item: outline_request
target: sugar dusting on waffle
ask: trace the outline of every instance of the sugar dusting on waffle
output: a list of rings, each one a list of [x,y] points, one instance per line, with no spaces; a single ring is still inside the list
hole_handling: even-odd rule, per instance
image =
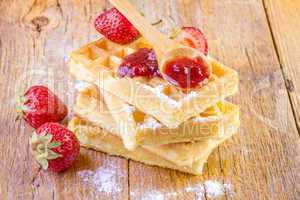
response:
[[[154,129],[161,128],[162,126],[162,124],[160,123],[155,119],[151,117],[147,118],[140,126],[141,129],[148,129],[146,128]]]
[[[116,69],[121,63],[123,58],[140,48],[145,47],[151,48],[152,45],[147,42],[145,38],[141,37],[131,44],[127,45],[118,45],[106,39],[102,39],[95,41],[80,48],[72,53],[71,60],[79,65],[71,65],[71,72],[76,78],[90,80],[95,83],[99,80],[91,75],[94,72],[98,73],[105,72],[106,76],[103,77],[103,84],[98,85],[103,88],[108,82],[106,89],[110,89],[109,82],[114,81],[111,93],[126,101],[136,105],[138,104],[142,107],[141,111],[146,113],[149,109],[147,104],[148,100],[142,100],[137,101],[132,94],[126,94],[123,89],[132,84],[132,86],[148,93],[154,98],[156,102],[162,101],[161,102],[165,107],[168,112],[174,110],[174,112],[169,112],[162,116],[160,110],[152,113],[154,117],[165,123],[168,127],[172,126],[171,122],[174,118],[174,114],[190,113],[186,117],[178,118],[178,121],[174,122],[177,126],[184,121],[187,117],[191,117],[197,113],[204,111],[207,108],[211,106],[211,103],[219,99],[219,97],[226,97],[231,95],[237,91],[238,79],[238,75],[236,71],[223,65],[212,58],[207,57],[213,68],[211,77],[203,82],[205,88],[200,85],[192,90],[205,96],[194,103],[201,102],[201,106],[196,107],[192,106],[181,106],[184,105],[188,105],[189,101],[193,103],[193,95],[196,93],[183,94],[181,90],[172,88],[170,95],[166,94],[158,87],[156,90],[156,86],[162,84],[168,84],[166,80],[160,79],[158,80],[153,78],[149,80],[144,78],[134,79],[124,78],[118,79],[116,73]],[[206,95],[208,91],[212,91],[212,95]],[[83,77],[82,73],[86,73],[87,77]],[[117,83],[122,84],[117,88]],[[220,92],[221,87],[224,94]],[[184,97],[188,100],[183,101]]]
[[[161,92],[162,93],[165,87],[165,85],[163,84],[161,84],[157,86],[156,85],[155,90],[157,90],[157,92]]]
[[[152,91],[161,101],[170,105],[174,107],[175,108],[176,108],[180,107],[180,104],[176,101],[169,97],[165,94],[162,92],[160,87],[154,88],[150,86],[146,85],[143,86],[143,87],[148,90]]]
[[[150,90],[162,101],[166,103],[167,103],[175,108],[179,108],[181,106],[181,102],[179,102],[171,98],[167,95],[163,93],[163,92],[165,85],[161,84],[153,88],[153,87],[146,85],[144,85],[144,88]],[[194,98],[199,96],[198,92],[192,91],[183,97],[183,101],[186,101]]]
[[[124,111],[128,114],[130,115],[136,110],[135,107],[128,104],[129,105],[124,106],[122,109],[122,111]]]
[[[78,91],[82,91],[88,87],[92,85],[92,84],[89,83],[85,81],[77,80],[76,79],[75,85],[75,89]]]
[[[184,97],[183,100],[187,100],[197,97],[199,94],[197,92],[193,91],[192,91]]]
[[[201,123],[208,122],[212,122],[220,120],[220,118],[215,116],[203,117],[199,116],[199,117],[192,118],[193,122]]]

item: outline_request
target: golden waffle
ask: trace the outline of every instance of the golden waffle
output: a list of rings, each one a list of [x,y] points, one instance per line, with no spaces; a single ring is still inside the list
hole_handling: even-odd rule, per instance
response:
[[[109,92],[128,103],[135,106],[140,111],[154,117],[166,126],[170,128],[178,127],[182,123],[192,117],[196,116],[226,97],[235,93],[238,89],[238,76],[237,72],[230,68],[223,65],[212,58],[208,58],[212,68],[212,76],[204,86],[184,91],[177,88],[161,78],[155,78],[149,79],[141,77],[131,78],[125,77],[120,79],[117,75],[117,70],[122,61],[125,56],[134,52],[138,49],[144,47],[151,48],[150,44],[146,42],[143,37],[128,45],[119,45],[111,42],[104,38],[81,47],[72,53],[70,63],[70,71],[77,79],[96,84],[100,88],[107,92]]]
[[[208,146],[210,146],[210,142],[214,140],[207,139],[196,142],[186,142],[169,144],[161,145],[141,145],[146,149],[156,154],[166,156],[165,158],[180,166],[192,166],[195,160],[202,156],[202,153],[205,153],[204,149]],[[123,139],[118,130],[119,128],[117,124],[113,119],[111,115],[105,107],[105,104],[99,104],[99,102],[96,104],[97,99],[90,98],[81,105],[75,106],[75,113],[82,119],[87,121],[95,126],[101,127],[107,130],[108,132],[116,134],[119,138]],[[237,107],[229,103],[228,103],[221,107],[223,113],[232,113],[229,118],[223,121],[223,131],[232,128],[236,128],[235,124],[239,124],[239,111]],[[84,91],[79,93],[79,98],[83,98],[80,97],[82,93],[91,96],[96,96],[94,91],[91,89],[87,89]],[[222,139],[229,137],[225,135],[215,140]],[[78,114],[77,106],[82,111]],[[91,107],[87,106],[89,105],[94,105]],[[85,103],[89,102],[89,104]],[[101,111],[99,110],[101,107]]]
[[[151,165],[174,169],[192,174],[199,175],[202,173],[202,168],[212,150],[235,133],[239,125],[238,122],[233,123],[231,127],[227,129],[223,138],[205,142],[187,143],[182,143],[152,147],[152,150],[143,146],[139,146],[135,149],[131,151],[125,148],[120,137],[92,124],[77,117],[74,117],[69,123],[69,129],[75,133],[81,144],[83,146],[107,153],[111,155],[116,155]],[[189,157],[197,158],[187,165],[178,164],[172,161],[173,159],[172,154],[179,154],[186,153],[182,150],[186,150],[190,153]],[[153,148],[159,148],[159,150],[153,151]]]
[[[227,102],[221,103],[216,105],[195,117],[186,121],[178,127],[173,129],[168,128],[153,118],[137,110],[133,107],[111,95],[106,95],[109,99],[106,98],[106,104],[104,103],[103,99],[98,89],[94,86],[90,86],[79,92],[74,108],[74,112],[79,116],[91,122],[96,125],[100,126],[111,132],[116,132],[123,140],[125,147],[129,149],[135,148],[138,144],[147,145],[160,145],[172,143],[184,142],[222,137],[223,133],[223,125],[229,121],[238,118],[238,107]],[[107,104],[114,105],[114,109],[108,110],[106,105]]]

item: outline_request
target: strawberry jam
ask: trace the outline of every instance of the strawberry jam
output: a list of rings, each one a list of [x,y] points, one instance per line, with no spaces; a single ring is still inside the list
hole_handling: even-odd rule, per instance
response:
[[[164,70],[165,78],[172,84],[177,86],[178,87],[186,89],[189,88],[193,88],[199,85],[209,78],[209,69],[207,65],[205,63],[202,58],[198,57],[193,59],[186,57],[181,57],[170,61],[165,64]]]
[[[135,77],[140,76],[148,78],[151,78],[157,76],[161,76],[159,71],[158,64],[155,53],[152,49],[145,48],[141,48],[135,52],[125,57],[122,62],[118,69],[118,76],[121,77],[127,76],[132,78]]]

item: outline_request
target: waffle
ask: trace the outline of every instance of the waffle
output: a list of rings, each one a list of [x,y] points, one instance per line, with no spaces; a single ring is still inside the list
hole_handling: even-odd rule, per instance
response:
[[[123,140],[124,145],[124,137],[120,133],[118,124],[114,121],[110,113],[101,99],[100,93],[93,87],[89,87],[79,93],[76,105],[74,110],[76,115],[94,125],[105,129],[109,132],[114,134]],[[159,145],[152,142],[152,145],[142,144],[143,147],[153,153],[156,153],[160,155],[168,155],[168,158],[173,162],[180,166],[185,165],[191,166],[194,161],[200,156],[203,149],[207,149],[206,147],[210,145],[210,139],[204,139],[197,142],[185,142],[168,144],[164,145]],[[222,120],[222,127],[221,131],[223,132],[228,129],[235,124],[239,122],[239,111],[237,107],[229,103],[225,103],[227,104],[219,105],[220,109],[223,113],[230,113],[230,115],[224,114],[226,120]],[[157,133],[157,137],[164,134]],[[224,138],[224,136],[218,138]],[[196,154],[193,152],[199,152]]]
[[[126,102],[132,105],[142,112],[154,117],[167,127],[172,128],[178,127],[182,123],[192,117],[196,116],[225,98],[235,93],[238,89],[238,76],[237,72],[230,68],[223,65],[210,57],[208,59],[212,67],[212,74],[207,82],[204,86],[186,90],[181,90],[161,78],[155,78],[149,79],[141,77],[129,78],[128,77],[120,78],[117,75],[117,70],[122,61],[125,56],[134,52],[140,48],[153,48],[143,37],[128,45],[119,45],[111,42],[104,38],[86,45],[73,52],[70,61],[70,73],[78,79],[93,83],[103,90],[107,92],[111,93]]]
[[[89,86],[79,92],[74,108],[74,112],[79,116],[91,122],[96,125],[103,127],[111,132],[116,132],[123,140],[124,144],[127,149],[132,149],[139,145],[160,145],[172,143],[184,142],[209,139],[221,137],[223,136],[223,125],[229,121],[238,117],[238,107],[227,102],[220,103],[208,109],[204,112],[193,118],[188,120],[176,128],[170,129],[165,126],[150,116],[145,114],[112,95],[105,95],[104,99],[106,103],[104,103],[103,97],[99,91],[95,86]],[[107,104],[113,105],[114,108],[107,109]]]
[[[151,147],[139,146],[131,151],[125,148],[120,137],[116,134],[113,134],[103,129],[77,117],[74,117],[69,123],[69,129],[75,133],[81,144],[83,146],[107,153],[111,155],[121,156],[130,159],[151,165],[153,165],[177,170],[197,175],[202,174],[202,168],[212,150],[236,132],[238,125],[239,127],[238,121],[233,123],[231,127],[225,130],[225,135],[223,138],[214,140],[207,140],[206,142],[186,143],[182,143]],[[174,160],[174,154],[177,154],[184,159],[187,150],[189,154],[189,158],[191,157],[196,158],[187,164],[178,163],[178,160]],[[158,150],[154,151],[153,148]]]

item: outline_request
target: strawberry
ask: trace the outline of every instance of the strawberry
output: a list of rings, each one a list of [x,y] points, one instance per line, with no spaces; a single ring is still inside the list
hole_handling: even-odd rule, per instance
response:
[[[37,129],[33,134],[30,140],[31,148],[34,156],[37,161],[42,167],[45,170],[56,172],[60,172],[65,170],[71,166],[79,154],[80,146],[75,134],[63,126],[58,123],[50,122],[44,124]]]
[[[155,76],[161,76],[159,71],[158,64],[155,53],[152,49],[144,48],[140,48],[142,49],[139,49],[135,52],[126,56],[121,64],[118,69],[118,73],[119,77],[122,77],[127,76],[133,78],[131,77],[141,76],[149,78],[151,78]]]
[[[135,40],[139,35],[139,33],[137,29],[129,22],[127,18],[120,13],[116,8],[112,8],[109,10],[104,12],[97,17],[94,23],[96,30],[107,38],[113,42],[120,44],[127,44]]]
[[[17,111],[19,114],[17,118],[22,117],[33,127],[36,128],[47,122],[58,122],[64,119],[67,114],[67,108],[65,104],[51,91],[47,87],[43,86],[34,86],[30,87],[26,93],[18,99]]]
[[[203,33],[200,29],[193,27],[182,27],[182,29],[177,33],[173,36],[177,41],[184,45],[197,49],[207,56],[208,53],[208,45],[207,40]]]

